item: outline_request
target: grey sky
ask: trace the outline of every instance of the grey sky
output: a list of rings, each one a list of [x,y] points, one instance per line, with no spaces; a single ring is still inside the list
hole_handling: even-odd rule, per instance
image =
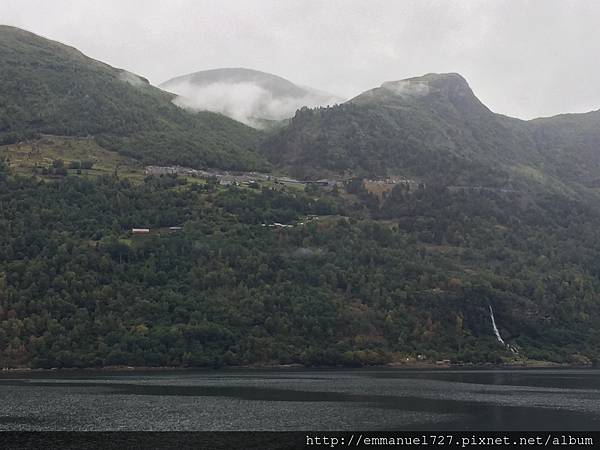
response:
[[[0,0],[0,23],[18,26],[78,48],[89,56],[147,77],[154,85],[175,76],[199,70],[222,67],[247,67],[274,73],[296,82],[349,97],[387,81],[436,72],[459,72],[466,78],[479,98],[496,112],[524,118],[568,112],[581,112],[600,108],[600,39],[598,35],[600,20],[600,2],[593,0],[438,0],[213,0]]]

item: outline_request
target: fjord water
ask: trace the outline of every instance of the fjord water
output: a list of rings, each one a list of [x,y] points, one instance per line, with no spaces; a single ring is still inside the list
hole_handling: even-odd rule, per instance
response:
[[[94,372],[90,371],[27,373],[4,373],[0,376],[0,430],[360,430],[600,430],[600,370],[395,370],[389,369],[299,370],[248,370],[149,372]]]

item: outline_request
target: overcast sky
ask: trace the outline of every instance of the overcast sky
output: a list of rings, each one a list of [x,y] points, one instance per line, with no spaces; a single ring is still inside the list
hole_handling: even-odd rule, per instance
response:
[[[581,112],[600,108],[600,1],[566,0],[361,0],[0,0],[0,23],[14,25],[76,47],[89,56],[145,76],[155,85],[172,77],[200,70],[223,67],[247,67],[277,74],[295,82],[349,97],[388,81],[435,72],[459,72],[466,78],[478,97],[494,111],[522,118],[552,115],[563,112]]]

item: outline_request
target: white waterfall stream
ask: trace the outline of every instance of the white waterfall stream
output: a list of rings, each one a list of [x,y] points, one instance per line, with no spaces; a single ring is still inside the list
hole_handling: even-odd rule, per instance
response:
[[[496,324],[492,306],[490,305],[492,304],[489,305],[490,317],[494,333],[497,340],[500,343],[504,346],[514,354],[518,354],[518,352],[517,348],[510,344],[507,344],[502,338]]]
[[[494,333],[499,343],[506,346],[506,344],[502,338],[498,329],[496,325],[495,319],[492,307],[493,306],[489,305],[490,316],[493,328]]]

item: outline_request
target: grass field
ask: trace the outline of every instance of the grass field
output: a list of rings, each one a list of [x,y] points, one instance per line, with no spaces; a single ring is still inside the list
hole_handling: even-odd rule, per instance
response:
[[[34,175],[50,179],[52,175],[47,176],[42,175],[43,169],[51,167],[54,161],[62,160],[67,168],[71,162],[92,161],[93,165],[91,169],[81,169],[81,176],[96,176],[112,174],[116,171],[120,176],[140,180],[144,178],[144,168],[138,161],[122,156],[115,152],[109,151],[99,146],[93,139],[56,136],[46,136],[37,140],[8,145],[0,147],[0,158],[6,158],[12,170],[23,175]],[[77,169],[68,169],[69,174],[77,174]]]
[[[60,136],[44,136],[39,139],[10,145],[0,146],[0,159],[6,160],[12,172],[24,176],[34,176],[38,178],[50,180],[60,178],[65,174],[59,175],[53,173],[53,165],[57,160],[61,161],[69,176],[95,177],[117,173],[119,177],[127,178],[134,182],[142,182],[145,177],[145,166],[139,161],[123,156],[116,152],[107,150],[100,146],[91,138]],[[287,191],[293,193],[306,190],[303,184],[293,184],[262,180],[258,186]],[[206,184],[206,179],[188,176],[179,176],[186,180],[186,184],[171,187],[175,190],[183,190],[194,184]],[[93,161],[92,169],[84,169],[68,168],[72,162]],[[239,188],[252,189],[248,185],[240,184]]]

